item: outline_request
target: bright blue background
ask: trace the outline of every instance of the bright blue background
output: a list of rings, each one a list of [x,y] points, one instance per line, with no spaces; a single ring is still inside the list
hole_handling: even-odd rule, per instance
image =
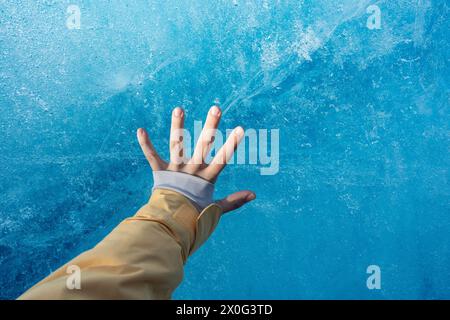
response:
[[[158,149],[167,157],[169,116],[172,106],[183,105],[188,115],[187,125],[202,119],[216,98],[227,111],[221,125],[223,129],[241,124],[248,128],[280,128],[280,172],[274,176],[261,176],[256,166],[232,166],[225,171],[218,183],[218,197],[243,188],[255,189],[258,200],[223,219],[211,240],[189,260],[183,285],[174,294],[178,298],[365,298],[450,298],[449,72],[449,5],[444,0],[388,1],[335,1],[315,0],[293,1],[174,1],[0,1],[0,298],[13,298],[72,257],[94,245],[122,219],[133,214],[147,200],[152,183],[150,171],[135,140],[135,128],[147,126]],[[373,263],[382,267],[382,290],[368,290],[366,268]],[[66,7],[77,3],[81,10],[81,30],[66,29]],[[371,3],[381,7],[381,30],[368,30],[366,9]]]

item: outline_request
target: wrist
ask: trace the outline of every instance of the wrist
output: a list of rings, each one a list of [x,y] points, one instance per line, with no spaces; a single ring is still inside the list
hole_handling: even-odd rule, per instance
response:
[[[178,192],[161,188],[154,190],[149,202],[139,210],[135,216],[129,219],[149,220],[158,222],[166,227],[180,245],[182,249],[182,255],[184,261],[205,242],[215,229],[219,221],[223,211],[221,207],[214,203],[211,204],[202,210],[200,214],[193,204],[189,199]]]

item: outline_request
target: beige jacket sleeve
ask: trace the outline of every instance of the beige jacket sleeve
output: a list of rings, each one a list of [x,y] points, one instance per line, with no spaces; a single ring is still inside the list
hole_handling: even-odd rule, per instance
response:
[[[183,267],[187,259],[213,232],[222,214],[222,209],[214,203],[205,208],[200,214],[188,199],[176,192],[163,189],[156,189],[152,195],[149,202],[137,212],[135,216],[127,219],[121,223],[95,247],[83,253],[57,270],[23,294],[19,299],[170,299],[172,293],[182,280],[183,276]],[[80,271],[80,289],[68,289],[67,283],[71,275],[69,266],[76,266]]]

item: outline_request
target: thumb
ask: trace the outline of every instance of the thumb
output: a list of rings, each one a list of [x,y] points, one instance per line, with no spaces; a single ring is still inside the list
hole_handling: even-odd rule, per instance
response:
[[[255,193],[251,191],[247,190],[243,190],[245,191],[240,191],[232,194],[223,199],[216,202],[219,206],[221,206],[225,214],[226,212],[232,211],[239,208],[245,204],[255,199],[256,197]]]

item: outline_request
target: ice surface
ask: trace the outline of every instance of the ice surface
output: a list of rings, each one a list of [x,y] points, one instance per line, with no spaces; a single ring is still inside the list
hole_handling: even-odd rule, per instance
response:
[[[280,128],[280,172],[274,176],[261,176],[258,168],[250,165],[229,167],[218,182],[218,196],[246,187],[257,191],[258,201],[224,218],[214,236],[188,263],[184,282],[174,296],[179,298],[450,298],[449,71],[449,6],[444,0],[354,1],[309,0],[299,1],[190,0],[142,1],[19,1],[1,0],[0,5],[0,223],[0,298],[13,298],[79,252],[88,249],[147,200],[152,182],[150,172],[135,140],[135,128],[147,126],[158,149],[167,156],[168,116],[173,105],[183,105],[188,115],[188,125],[203,118],[212,102],[219,100],[224,112],[223,129],[241,124],[248,128]],[[382,273],[382,290],[367,290],[367,265],[379,265]],[[80,30],[66,27],[67,7],[73,3],[81,8]],[[366,8],[375,3],[381,10],[381,29],[368,29]]]

